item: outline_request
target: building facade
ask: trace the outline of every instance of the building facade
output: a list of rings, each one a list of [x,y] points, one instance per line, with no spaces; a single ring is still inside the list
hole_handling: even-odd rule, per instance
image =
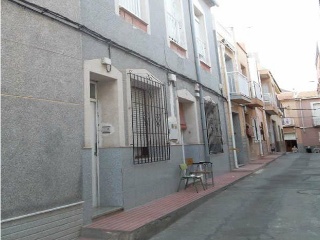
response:
[[[94,218],[113,211],[132,208],[175,192],[179,178],[178,164],[184,162],[187,157],[196,161],[206,160],[213,162],[215,175],[230,171],[229,152],[226,120],[225,97],[222,92],[215,28],[210,10],[215,4],[214,0],[174,1],[121,0],[92,2],[87,0],[55,3],[36,1],[15,1],[7,0],[2,2],[2,78],[2,235],[3,239],[34,239],[43,237],[73,239],[77,237],[82,225],[90,223]]]
[[[287,152],[291,152],[293,147],[297,147],[299,152],[306,152],[307,147],[310,145],[311,151],[320,147],[320,102],[320,97],[316,91],[311,91],[307,92],[299,92],[301,93],[288,92],[280,93],[279,98],[284,108],[284,113],[285,115],[283,119],[284,135],[285,143]]]
[[[1,198],[1,231],[2,239],[36,239],[48,237],[55,240],[64,235],[75,240],[83,223],[82,178],[83,112],[83,71],[81,34],[67,26],[47,17],[37,13],[37,7],[29,5],[31,9],[26,8],[22,2],[18,1],[21,5],[11,1],[2,1],[1,48],[2,65],[1,112],[2,131],[1,180],[2,193]],[[39,4],[44,8],[57,12],[74,21],[81,21],[79,1],[66,1],[52,2],[32,1]]]
[[[280,128],[281,112],[278,105],[272,104],[279,115],[276,117],[271,117],[272,113],[268,112],[268,108],[271,103],[263,98],[263,83],[265,91],[265,98],[271,94],[276,100],[276,89],[268,86],[269,82],[272,87],[271,81],[261,80],[261,76],[256,55],[252,53],[247,53],[245,45],[241,43],[237,43],[234,37],[233,30],[225,27],[217,22],[217,40],[220,45],[220,59],[222,78],[224,81],[224,90],[226,95],[229,100],[225,105],[227,113],[229,111],[228,121],[230,141],[229,145],[231,150],[230,158],[236,159],[233,166],[236,167],[247,164],[250,159],[253,160],[270,153],[271,149],[270,144],[276,142],[274,136],[279,130],[271,135],[268,134],[271,122],[276,120]],[[280,147],[274,151],[282,151]],[[280,139],[278,145],[281,146]]]
[[[266,139],[267,146],[268,148],[268,152],[281,152],[285,151],[285,147],[283,133],[282,121],[283,113],[283,109],[279,100],[278,99],[277,95],[281,93],[281,90],[274,78],[270,70],[259,67],[259,72],[265,106],[265,112],[267,131],[263,131],[269,136]]]
[[[317,84],[317,91],[319,95],[320,93],[320,41],[318,41],[316,49],[316,62],[315,60],[316,71],[318,83]]]

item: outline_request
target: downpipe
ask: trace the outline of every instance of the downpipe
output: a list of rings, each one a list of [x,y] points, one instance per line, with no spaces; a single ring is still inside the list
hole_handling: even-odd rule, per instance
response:
[[[188,0],[189,7],[190,23],[192,39],[192,43],[194,52],[195,63],[196,73],[197,82],[200,83],[199,86],[199,93],[200,97],[199,101],[200,107],[201,122],[203,135],[203,139],[205,148],[204,149],[204,153],[205,161],[210,161],[209,150],[207,134],[207,130],[205,118],[204,100],[203,95],[203,91],[201,82],[200,71],[200,62],[197,45],[196,43],[195,28],[194,21],[195,21],[193,9],[194,9],[193,4],[193,0]]]

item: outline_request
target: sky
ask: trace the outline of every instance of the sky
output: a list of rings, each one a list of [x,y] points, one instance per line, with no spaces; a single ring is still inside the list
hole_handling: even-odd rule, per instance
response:
[[[235,35],[239,42],[245,41],[247,50],[259,52],[260,63],[263,67],[269,69],[274,77],[280,88],[292,91],[309,91],[316,90],[317,80],[315,62],[317,41],[320,41],[320,17],[319,0],[222,0],[218,0],[219,7],[214,7],[213,12],[216,20],[226,27],[233,27],[235,30]]]

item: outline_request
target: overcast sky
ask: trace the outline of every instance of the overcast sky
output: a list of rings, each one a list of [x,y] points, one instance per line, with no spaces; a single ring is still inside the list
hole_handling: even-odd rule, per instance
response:
[[[320,40],[320,19],[319,0],[223,0],[219,0],[219,7],[214,7],[213,10],[217,20],[227,27],[234,27],[241,42],[246,39],[248,48],[259,51],[260,62],[262,66],[270,70],[281,88],[292,91],[293,89],[300,91],[316,90],[316,71],[315,66],[316,48],[317,40]]]

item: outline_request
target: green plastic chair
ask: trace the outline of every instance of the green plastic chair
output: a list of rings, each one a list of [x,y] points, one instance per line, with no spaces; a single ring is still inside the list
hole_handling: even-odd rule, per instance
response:
[[[204,190],[205,190],[205,188],[202,179],[201,175],[191,174],[189,173],[188,169],[188,165],[184,163],[185,164],[179,164],[180,171],[180,175],[181,175],[178,187],[177,192],[179,192],[181,183],[184,180],[186,180],[185,186],[185,190],[187,188],[189,181],[189,179],[192,179],[193,181],[193,186],[195,187],[197,194],[198,192],[198,190],[196,184],[197,180],[199,180]]]

